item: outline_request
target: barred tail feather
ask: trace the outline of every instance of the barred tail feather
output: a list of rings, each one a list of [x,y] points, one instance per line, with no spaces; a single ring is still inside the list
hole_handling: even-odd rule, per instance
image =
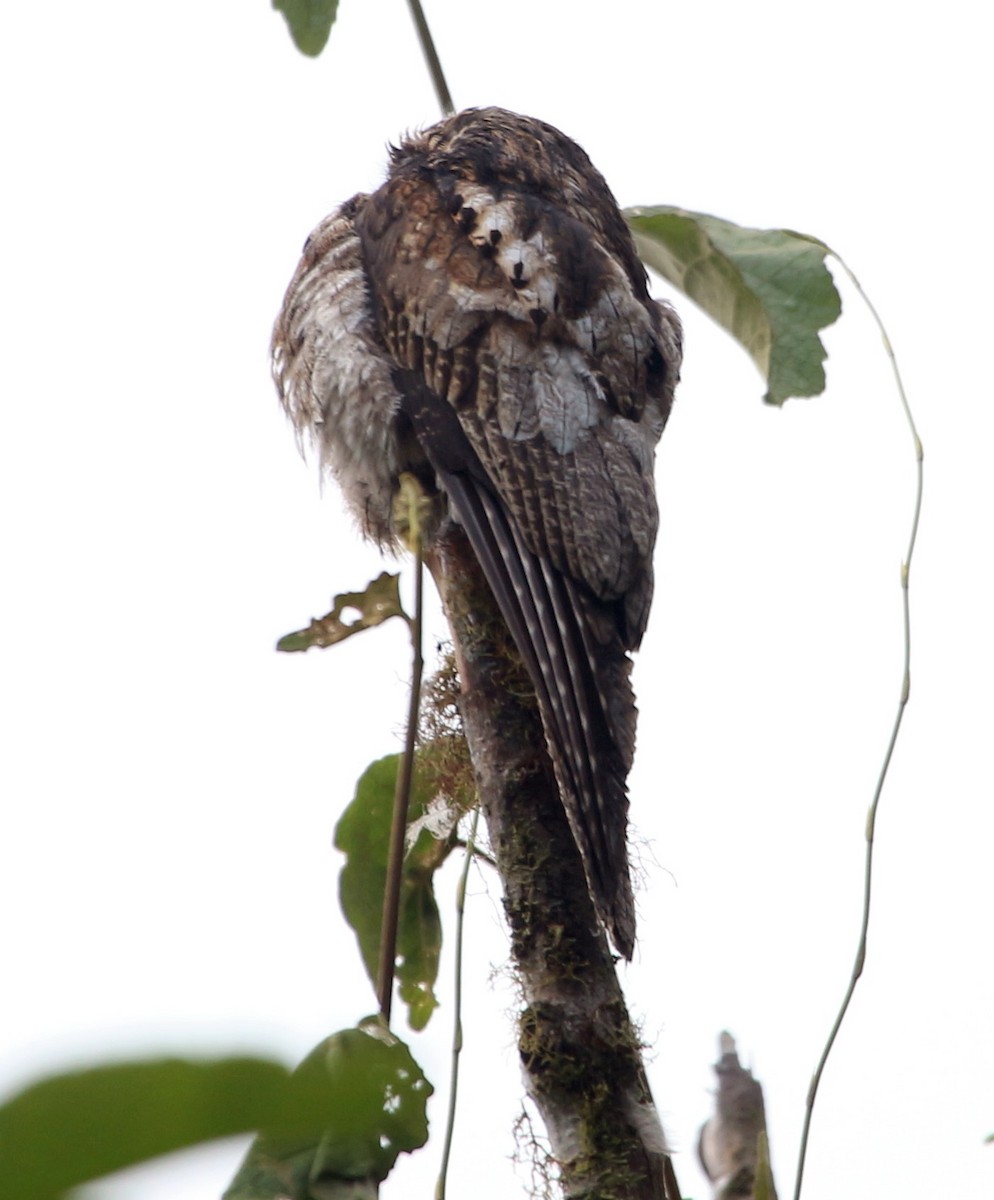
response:
[[[634,950],[635,916],[627,859],[627,777],[634,741],[635,707],[628,679],[628,657],[603,605],[576,583],[530,551],[500,500],[491,490],[452,409],[425,389],[406,388],[404,409],[473,548],[534,685],[560,793],[582,859],[595,908],[618,950],[629,960]]]

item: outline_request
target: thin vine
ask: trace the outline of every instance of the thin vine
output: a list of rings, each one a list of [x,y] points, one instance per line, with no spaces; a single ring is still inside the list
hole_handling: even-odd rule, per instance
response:
[[[449,1098],[442,1156],[435,1192],[435,1200],[445,1200],[447,1175],[455,1122],[458,1090],[459,1061],[463,1045],[463,1034],[461,1016],[462,990],[462,962],[465,902],[469,871],[476,854],[475,846],[480,810],[478,803],[473,814],[471,826],[466,845],[465,859],[458,887],[456,903],[455,962],[453,1037]]]
[[[903,672],[897,711],[867,816],[863,903],[860,934],[852,972],[845,994],[812,1078],[808,1092],[795,1181],[794,1200],[800,1200],[809,1135],[816,1095],[827,1062],[844,1019],[865,963],[868,929],[870,916],[875,822],[884,785],[910,693],[910,668],[911,636],[909,590],[910,570],[917,536],[923,492],[923,447],[915,424],[891,342],[881,318],[853,272],[844,260],[833,250],[832,254],[846,273],[869,310],[880,332],[892,369],[904,414],[912,436],[916,463],[916,488],[913,517],[906,555],[901,565],[900,580],[902,591],[903,625]]]

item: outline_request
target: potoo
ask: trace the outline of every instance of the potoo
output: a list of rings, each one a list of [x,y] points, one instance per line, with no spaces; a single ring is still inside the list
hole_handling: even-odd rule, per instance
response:
[[[388,179],[373,195],[357,194],[325,219],[310,236],[285,298],[273,336],[273,373],[283,404],[297,429],[315,442],[366,537],[386,548],[397,546],[393,503],[401,473],[415,473],[433,497],[435,530],[455,521],[466,533],[535,688],[549,753],[598,916],[626,959],[634,952],[635,920],[627,857],[627,776],[633,761],[636,716],[628,658],[644,634],[653,587],[652,556],[658,520],[653,480],[654,450],[670,411],[681,360],[681,326],[672,309],[648,296],[646,274],[611,192],[580,146],[546,123],[494,108],[460,112],[392,149]]]

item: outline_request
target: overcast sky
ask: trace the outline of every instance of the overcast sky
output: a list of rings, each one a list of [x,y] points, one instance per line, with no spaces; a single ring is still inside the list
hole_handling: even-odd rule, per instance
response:
[[[4,115],[0,290],[5,358],[0,474],[3,502],[3,828],[0,897],[4,931],[0,1087],[9,1092],[41,1072],[122,1054],[253,1049],[294,1063],[323,1037],[376,1007],[337,905],[333,825],[367,762],[396,749],[405,706],[406,634],[398,623],[326,653],[278,657],[273,642],[382,569],[294,445],[267,376],[268,331],[306,234],[336,203],[382,178],[386,142],[439,116],[402,0],[345,0],[325,55],[305,61],[265,0],[180,0],[154,7],[109,0],[102,4],[5,5],[0,20],[0,94]],[[806,1177],[808,1198],[991,1194],[994,1177],[994,1046],[991,565],[992,453],[989,37],[965,0],[931,8],[848,1],[684,4],[426,0],[456,104],[499,104],[552,121],[585,146],[623,204],[673,203],[758,227],[785,226],[817,235],[844,254],[887,321],[926,448],[926,499],[912,581],[913,693],[878,819],[876,894],[867,968],[822,1086]],[[685,375],[658,459],[657,601],[635,676],[642,721],[631,795],[635,853],[642,863],[639,949],[622,982],[649,1045],[650,1076],[687,1195],[707,1194],[692,1159],[720,1029],[729,1027],[764,1085],[780,1195],[790,1193],[807,1084],[847,980],[859,926],[865,820],[902,679],[899,575],[913,507],[913,454],[879,338],[851,287],[840,278],[845,314],[828,335],[828,393],[772,411],[748,356],[684,301]],[[497,884],[476,873],[469,916],[465,1081],[450,1194],[485,1199],[525,1194],[508,1160],[521,1093]],[[234,1141],[127,1174],[99,1189],[110,1200],[205,1200],[220,1193],[243,1151]],[[431,1128],[442,1128],[451,1013],[448,955],[437,1017],[410,1045],[436,1087]],[[430,1195],[440,1138],[388,1180],[384,1198]],[[451,910],[455,869],[440,880],[441,903]]]

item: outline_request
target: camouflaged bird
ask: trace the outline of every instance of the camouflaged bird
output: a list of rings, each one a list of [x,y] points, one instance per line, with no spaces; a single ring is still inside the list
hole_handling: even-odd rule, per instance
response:
[[[633,758],[636,716],[628,658],[644,634],[653,587],[652,556],[658,521],[653,479],[654,449],[668,417],[681,362],[681,329],[673,310],[652,300],[630,233],[605,182],[579,146],[547,123],[495,108],[463,111],[392,148],[388,179],[373,195],[358,194],[321,222],[308,239],[274,330],[272,370],[284,406],[299,433],[313,439],[366,537],[386,548],[398,547],[393,505],[401,473],[414,472],[434,498],[436,530],[452,519],[465,530],[534,685],[555,774],[599,918],[626,959],[634,952],[635,920],[627,857],[627,777]]]

